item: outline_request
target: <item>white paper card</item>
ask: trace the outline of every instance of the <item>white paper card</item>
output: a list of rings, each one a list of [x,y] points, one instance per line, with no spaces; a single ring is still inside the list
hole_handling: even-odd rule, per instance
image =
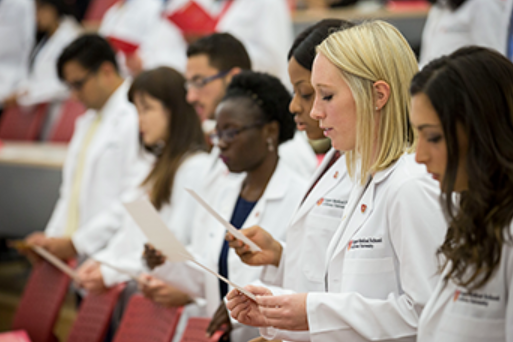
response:
[[[39,246],[31,246],[31,247],[35,252],[54,266],[60,270],[74,280],[78,282],[78,276],[75,270],[74,270],[61,260],[43,248]]]
[[[251,252],[262,252],[261,248],[232,225],[223,218],[210,206],[192,189],[185,189],[188,193],[192,195],[198,203],[199,203],[218,221],[237,239],[240,240],[250,247]]]
[[[152,245],[166,256],[169,261],[174,262],[182,262],[188,260],[193,260],[193,256],[189,253],[183,245],[167,227],[160,217],[158,213],[151,203],[143,199],[141,199],[130,203],[124,203],[125,207],[131,216]]]
[[[160,250],[169,261],[176,262],[190,261],[243,293],[250,298],[254,300],[256,299],[253,294],[241,287],[235,284],[211,269],[195,260],[193,256],[189,253],[183,245],[167,227],[158,214],[154,207],[146,200],[139,200],[129,203],[124,203],[124,206],[146,236],[148,240],[156,249]]]

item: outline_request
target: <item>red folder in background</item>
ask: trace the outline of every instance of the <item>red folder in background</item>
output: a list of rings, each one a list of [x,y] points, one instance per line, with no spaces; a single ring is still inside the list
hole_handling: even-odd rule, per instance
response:
[[[130,55],[134,53],[139,47],[139,44],[137,44],[120,39],[115,37],[109,36],[108,39],[113,48],[116,52],[120,51],[124,53],[126,55]]]

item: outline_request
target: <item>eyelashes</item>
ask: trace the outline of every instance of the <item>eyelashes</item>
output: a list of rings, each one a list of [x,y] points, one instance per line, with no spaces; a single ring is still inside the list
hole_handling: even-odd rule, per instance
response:
[[[429,141],[427,142],[433,143],[437,143],[441,141],[442,140],[442,136],[441,135],[437,135],[432,137],[431,137],[427,139]]]
[[[324,96],[323,95],[322,100],[326,101],[330,101],[333,97],[333,95],[326,95],[328,96]]]

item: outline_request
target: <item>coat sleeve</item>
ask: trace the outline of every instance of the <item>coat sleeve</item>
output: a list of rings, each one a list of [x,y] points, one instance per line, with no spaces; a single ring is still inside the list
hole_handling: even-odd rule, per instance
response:
[[[367,298],[356,292],[340,293],[309,293],[307,297],[307,314],[312,341],[337,341],[350,338],[378,341],[416,335],[419,316],[434,288],[438,279],[436,253],[437,247],[442,243],[446,226],[438,200],[438,189],[425,177],[408,180],[389,195],[384,204],[387,205],[386,218],[391,242],[398,260],[398,276],[400,283],[399,295],[390,293],[386,299],[375,299]]]

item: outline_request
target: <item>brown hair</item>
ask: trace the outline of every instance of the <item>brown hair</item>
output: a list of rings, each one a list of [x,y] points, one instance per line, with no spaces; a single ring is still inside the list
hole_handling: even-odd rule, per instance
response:
[[[166,67],[159,68],[143,72],[134,81],[129,91],[128,96],[130,102],[134,102],[135,93],[145,93],[159,100],[167,110],[170,116],[167,136],[163,150],[158,154],[156,163],[142,185],[150,187],[150,200],[158,210],[165,204],[169,204],[174,182],[174,177],[179,167],[187,155],[200,151],[206,151],[206,145],[199,118],[191,105],[186,102],[185,79],[180,73],[173,69]],[[151,146],[144,146],[150,150]]]
[[[465,47],[448,56],[434,60],[413,78],[411,89],[412,96],[422,92],[429,98],[442,124],[447,147],[447,164],[442,185],[444,207],[449,220],[449,228],[444,242],[438,252],[447,258],[442,267],[450,266],[445,280],[452,279],[459,285],[475,289],[487,284],[500,262],[503,243],[512,238],[508,228],[513,218],[513,66],[509,60],[498,53],[484,48],[474,47]],[[468,189],[462,192],[457,207],[453,202],[453,195],[457,172],[460,152],[456,131],[460,124],[469,140],[465,167],[468,178]]]

